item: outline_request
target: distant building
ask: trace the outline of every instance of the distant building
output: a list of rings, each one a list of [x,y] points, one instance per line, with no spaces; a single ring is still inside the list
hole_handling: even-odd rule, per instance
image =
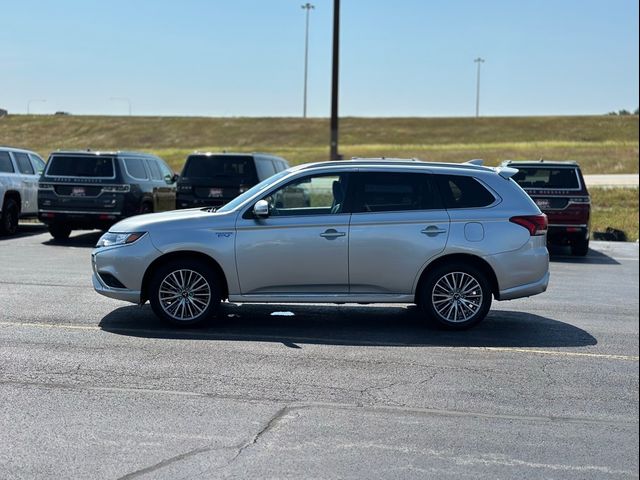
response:
[[[56,111],[55,114],[56,115],[66,116],[71,115],[70,112],[64,111]]]
[[[8,115],[8,111],[5,109],[1,109],[0,107],[0,118],[3,117],[7,116]]]

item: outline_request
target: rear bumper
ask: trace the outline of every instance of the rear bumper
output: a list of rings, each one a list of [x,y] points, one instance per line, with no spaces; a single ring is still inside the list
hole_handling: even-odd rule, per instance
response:
[[[71,228],[82,229],[107,228],[127,217],[122,212],[118,211],[114,212],[98,211],[66,210],[49,210],[43,209],[38,211],[38,219],[43,223],[48,225],[55,224],[64,224]]]
[[[548,271],[542,278],[534,282],[500,291],[499,296],[499,300],[509,300],[537,295],[546,291],[549,283],[550,275]]]
[[[590,234],[589,224],[559,224],[549,224],[547,237],[550,244],[562,244],[571,243],[571,241],[588,239]]]

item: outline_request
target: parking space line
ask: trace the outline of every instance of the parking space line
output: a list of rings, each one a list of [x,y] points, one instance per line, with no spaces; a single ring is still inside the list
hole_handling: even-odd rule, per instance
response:
[[[551,350],[534,349],[513,347],[496,347],[452,346],[448,348],[523,354],[554,356],[577,357],[640,362],[640,356],[634,355],[609,354],[597,353]],[[10,326],[44,328],[95,331],[102,331],[101,327],[94,325],[52,324],[29,322],[0,322],[0,326]],[[218,333],[200,332],[203,337],[212,337],[232,341],[236,340],[243,341],[243,335]],[[325,339],[314,337],[286,337],[289,341],[306,342],[323,342],[341,345],[336,339]],[[360,345],[400,347],[408,347],[402,343],[388,343],[381,345],[376,342],[364,342]],[[115,328],[111,331],[134,332],[154,332],[148,329],[125,328]],[[262,335],[259,337],[263,341],[267,340],[282,341],[285,337]],[[442,348],[448,347],[435,344],[426,344],[422,346]],[[186,334],[189,332],[169,331]],[[247,337],[247,341],[251,339]]]

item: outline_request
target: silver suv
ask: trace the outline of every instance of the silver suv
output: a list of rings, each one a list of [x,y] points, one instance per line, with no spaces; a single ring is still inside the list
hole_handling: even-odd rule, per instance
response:
[[[549,279],[546,239],[547,218],[511,177],[518,171],[509,167],[490,168],[472,164],[447,164],[395,160],[353,160],[302,165],[285,170],[260,183],[219,209],[205,208],[137,216],[118,223],[100,239],[92,255],[94,289],[105,296],[141,304],[150,301],[153,310],[159,317],[179,325],[192,325],[214,316],[222,300],[234,302],[339,303],[418,303],[424,316],[446,327],[458,329],[474,326],[487,315],[492,299],[509,300],[545,292]]]

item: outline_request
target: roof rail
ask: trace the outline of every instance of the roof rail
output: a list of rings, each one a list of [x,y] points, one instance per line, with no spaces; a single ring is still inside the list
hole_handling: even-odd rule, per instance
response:
[[[350,160],[338,160],[310,163],[297,166],[298,170],[302,170],[333,166],[346,166],[369,165],[409,166],[414,166],[429,167],[427,166],[478,170],[483,171],[492,170],[488,167],[470,163],[427,162],[415,158],[411,159],[399,159],[377,158],[358,158]]]

